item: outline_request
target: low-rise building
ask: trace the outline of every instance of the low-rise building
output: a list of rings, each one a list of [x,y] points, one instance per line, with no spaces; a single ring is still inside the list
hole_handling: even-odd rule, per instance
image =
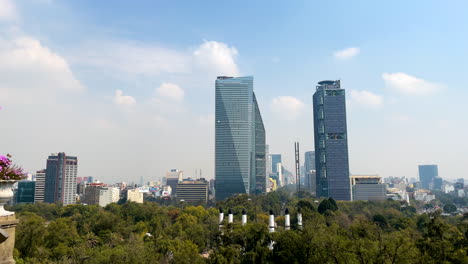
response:
[[[198,180],[185,180],[178,182],[177,187],[177,200],[184,200],[188,202],[196,202],[200,201],[205,202],[209,199],[208,198],[209,182],[202,178]]]
[[[143,193],[138,189],[131,189],[127,191],[127,201],[130,201],[138,203],[143,203]]]
[[[120,192],[119,188],[115,187],[103,187],[100,189],[99,196],[99,205],[103,207],[111,203],[115,203],[119,201],[120,196]]]
[[[377,175],[352,175],[351,178],[353,200],[366,200],[364,201],[373,200],[386,200],[386,185],[381,182],[381,177]]]

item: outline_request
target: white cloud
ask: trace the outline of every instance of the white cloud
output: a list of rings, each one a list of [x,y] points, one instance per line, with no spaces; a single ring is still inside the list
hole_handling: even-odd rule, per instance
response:
[[[382,77],[388,87],[397,91],[404,94],[411,95],[428,95],[438,91],[444,88],[444,85],[434,83],[403,73],[399,72],[397,73],[383,73]]]
[[[113,40],[114,41],[87,42],[76,48],[70,57],[77,64],[93,67],[101,71],[108,70],[134,75],[141,75],[153,76],[165,74],[190,74],[197,75],[209,74],[211,78],[217,75],[239,76],[239,71],[236,61],[238,54],[237,49],[221,42],[211,41],[206,41],[193,50],[179,50],[167,48],[156,44],[146,44],[137,42]]]
[[[164,83],[156,89],[156,93],[161,97],[168,98],[175,101],[182,101],[184,97],[184,90],[177,85],[172,83]]]
[[[135,75],[142,74],[151,76],[166,73],[180,73],[189,71],[188,67],[189,59],[186,55],[178,51],[154,45],[145,44],[137,42],[123,41],[104,41],[100,42],[87,42],[83,44],[75,51],[73,51],[72,60],[77,63],[94,67],[100,70],[108,70]]]
[[[133,105],[137,102],[136,101],[133,96],[123,95],[123,92],[120,90],[116,90],[113,100],[115,104],[120,105]]]
[[[230,47],[226,44],[221,42],[211,41],[205,41],[198,49],[194,51],[193,55],[198,64],[204,68],[214,72],[218,75],[239,76],[239,70],[236,63],[236,59],[238,55],[238,50],[234,47]]]
[[[5,100],[9,103],[15,102],[19,102],[24,104],[42,100],[44,102],[53,98],[60,92],[79,92],[85,89],[75,77],[65,59],[41,44],[38,40],[27,36],[11,36],[7,37],[0,35],[0,94],[3,95],[0,101]]]
[[[298,117],[301,113],[305,107],[305,105],[303,102],[296,98],[291,96],[280,96],[273,99],[270,105],[272,111],[279,115],[282,118],[288,120],[292,120]]]
[[[18,18],[18,15],[16,11],[16,7],[15,6],[11,0],[0,0],[0,20],[14,20]]]
[[[365,90],[357,91],[359,90],[352,90],[350,91],[351,103],[371,107],[378,107],[383,105],[384,100],[382,96],[373,93]]]
[[[334,52],[333,56],[337,59],[349,59],[359,54],[360,53],[360,49],[356,47],[352,47],[348,48]]]

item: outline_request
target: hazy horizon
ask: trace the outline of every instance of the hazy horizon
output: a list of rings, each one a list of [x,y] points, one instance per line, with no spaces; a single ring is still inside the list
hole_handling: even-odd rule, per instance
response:
[[[217,76],[254,76],[254,88],[265,127],[269,154],[282,154],[284,166],[292,172],[294,167],[294,141],[300,142],[302,165],[305,151],[313,150],[312,96],[318,81],[340,79],[347,96],[347,116],[350,169],[352,174],[378,174],[383,177],[394,176],[418,179],[418,165],[437,164],[440,176],[446,180],[468,177],[463,165],[468,162],[468,141],[461,136],[468,133],[468,118],[465,100],[468,96],[464,77],[468,64],[468,35],[462,34],[468,26],[464,12],[468,7],[468,2],[407,1],[377,2],[371,1],[293,2],[209,1],[198,2],[116,1],[26,0],[0,0],[0,154],[12,153],[14,162],[31,172],[45,168],[48,155],[59,151],[78,158],[78,177],[91,176],[106,183],[139,181],[141,176],[148,181],[163,177],[166,171],[177,167],[193,178],[196,170],[202,169],[204,178],[214,178],[214,84]]]

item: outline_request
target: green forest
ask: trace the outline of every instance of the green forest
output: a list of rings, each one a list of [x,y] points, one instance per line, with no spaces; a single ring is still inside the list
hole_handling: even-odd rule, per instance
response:
[[[111,204],[105,207],[83,205],[25,204],[12,207],[20,221],[17,227],[15,257],[17,263],[166,263],[379,263],[468,263],[468,215],[443,216],[439,210],[432,213],[418,214],[415,207],[402,205],[399,201],[365,202],[336,202],[332,199],[318,200],[312,197],[298,199],[287,192],[278,191],[256,196],[241,195],[219,202],[213,207],[195,206],[184,203],[175,203],[171,205],[162,205],[155,202]],[[234,223],[228,225],[226,216],[221,232],[218,227],[219,207],[223,208],[226,215],[229,208],[234,211]],[[274,233],[268,233],[268,218],[270,209],[274,212],[277,227]],[[284,213],[285,207],[289,209],[291,217],[291,230],[284,230]],[[303,229],[297,227],[297,211],[299,207],[303,216]],[[248,215],[248,224],[241,226],[241,212],[245,208]],[[268,247],[273,240],[273,250]]]

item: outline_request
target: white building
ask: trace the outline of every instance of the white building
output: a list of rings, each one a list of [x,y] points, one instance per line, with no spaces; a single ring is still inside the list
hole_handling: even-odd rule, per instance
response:
[[[115,187],[102,187],[101,191],[100,189],[99,200],[99,205],[103,207],[111,203],[115,203],[119,201],[120,196],[120,192],[119,188]]]
[[[36,180],[35,191],[34,201],[35,203],[40,202],[44,202],[45,182],[46,173],[45,170],[41,170],[36,172],[36,177],[35,175]]]
[[[429,202],[435,199],[435,195],[434,194],[430,194],[429,192],[421,190],[417,190],[416,192],[415,190],[414,196],[415,200],[427,202]]]
[[[143,193],[138,189],[131,189],[127,191],[127,201],[132,201],[138,203],[143,203]]]

